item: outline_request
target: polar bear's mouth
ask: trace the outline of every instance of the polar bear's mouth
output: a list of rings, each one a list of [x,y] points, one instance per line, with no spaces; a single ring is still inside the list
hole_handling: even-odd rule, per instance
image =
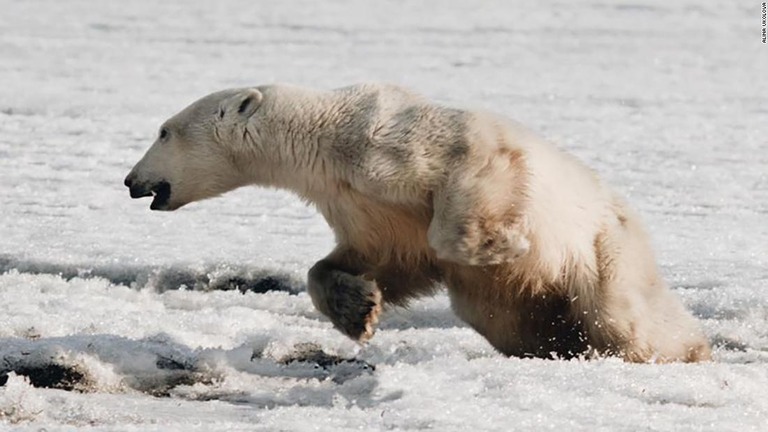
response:
[[[166,181],[161,181],[152,187],[150,191],[153,197],[153,200],[150,206],[150,209],[155,210],[162,210],[167,208],[168,204],[171,194],[171,185]]]

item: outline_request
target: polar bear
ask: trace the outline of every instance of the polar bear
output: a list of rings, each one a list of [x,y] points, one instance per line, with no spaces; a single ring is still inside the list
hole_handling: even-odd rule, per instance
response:
[[[589,169],[516,123],[490,113],[443,107],[398,86],[379,84],[363,84],[327,91],[280,85],[225,90],[203,97],[164,123],[153,145],[124,180],[132,198],[152,196],[151,210],[172,210],[249,184],[289,189],[317,207],[335,233],[337,247],[309,270],[307,288],[314,305],[342,332],[360,342],[371,338],[384,305],[406,305],[409,299],[434,293],[441,285],[447,287],[453,310],[503,354],[522,357],[563,358],[615,355],[634,362],[700,361],[710,359],[710,347],[693,317],[660,278],[649,242],[637,215]]]

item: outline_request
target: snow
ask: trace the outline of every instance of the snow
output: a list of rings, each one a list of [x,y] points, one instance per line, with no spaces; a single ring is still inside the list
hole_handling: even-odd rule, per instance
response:
[[[24,1],[0,0],[0,343],[4,386],[0,388],[0,428],[67,430],[78,428],[133,430],[463,430],[768,431],[768,255],[768,52],[760,39],[760,5],[719,0],[667,2],[659,0],[542,2],[493,0],[456,4],[435,0],[418,2],[284,1]],[[388,310],[374,339],[364,348],[341,336],[313,307],[304,290],[304,272],[333,247],[333,238],[319,214],[286,192],[248,188],[171,213],[149,212],[147,201],[131,201],[121,181],[151,142],[161,122],[196,98],[222,88],[277,82],[332,88],[365,80],[402,83],[444,103],[499,111],[525,123],[591,165],[644,215],[667,280],[699,319],[716,348],[714,362],[691,365],[626,364],[615,359],[558,361],[504,358],[452,314],[445,294],[417,302],[409,309]]]

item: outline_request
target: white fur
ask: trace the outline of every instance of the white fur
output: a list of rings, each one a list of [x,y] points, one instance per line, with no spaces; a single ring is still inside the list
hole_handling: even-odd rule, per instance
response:
[[[171,185],[170,201],[159,206],[169,210],[249,184],[287,188],[317,206],[337,235],[338,248],[310,270],[308,287],[316,305],[340,330],[361,341],[371,337],[382,303],[404,304],[410,298],[432,292],[440,282],[447,286],[455,311],[505,354],[547,356],[551,352],[570,357],[589,349],[598,354],[616,354],[632,361],[695,361],[709,358],[709,346],[693,319],[659,277],[647,239],[637,216],[586,167],[515,123],[492,114],[441,107],[397,86],[366,84],[326,92],[288,86],[268,86],[219,92],[203,98],[166,122],[172,138],[156,142],[128,176],[137,187],[164,181]]]

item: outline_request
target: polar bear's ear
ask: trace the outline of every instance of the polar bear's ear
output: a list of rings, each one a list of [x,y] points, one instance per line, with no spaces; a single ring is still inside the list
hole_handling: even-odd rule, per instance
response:
[[[255,113],[260,105],[263,98],[262,93],[257,89],[253,88],[249,88],[241,91],[221,103],[218,115],[220,120],[226,116],[231,115],[236,115],[247,119]]]

